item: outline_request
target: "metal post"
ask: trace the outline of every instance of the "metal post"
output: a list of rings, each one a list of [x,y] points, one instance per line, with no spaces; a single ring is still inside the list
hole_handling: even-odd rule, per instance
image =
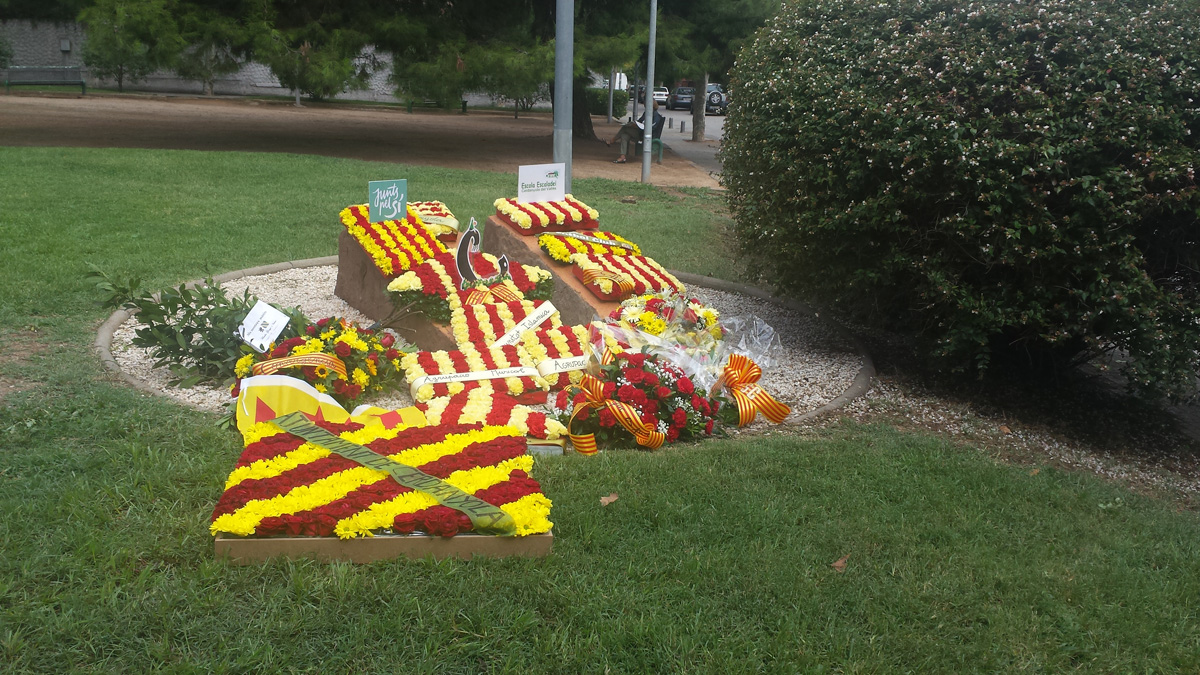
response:
[[[566,192],[571,192],[572,163],[572,100],[574,0],[556,0],[555,88],[553,114],[553,162],[565,164],[564,188]]]
[[[611,66],[608,91],[607,118],[607,123],[611,124],[613,120],[613,105],[616,68]]]
[[[651,0],[651,8],[649,30],[649,39],[647,57],[647,70],[644,108],[645,109],[641,182],[649,183],[652,150],[653,128],[653,92],[656,40],[657,0]]]

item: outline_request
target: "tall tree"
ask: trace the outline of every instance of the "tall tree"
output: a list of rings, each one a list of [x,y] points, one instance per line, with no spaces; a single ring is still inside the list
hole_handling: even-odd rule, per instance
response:
[[[86,26],[88,38],[83,49],[83,58],[94,74],[104,78],[115,79],[121,92],[126,81],[135,82],[143,79],[154,70],[171,65],[183,46],[168,0],[96,0],[95,4],[82,10],[78,20]]]
[[[282,85],[291,89],[298,107],[302,93],[316,99],[329,98],[365,81],[366,68],[356,63],[370,37],[354,28],[363,19],[355,10],[366,10],[362,3],[345,3],[298,0],[294,2],[280,0],[270,3],[265,1],[253,12],[254,57],[268,66]]]
[[[180,35],[186,46],[181,53],[177,62],[176,71],[181,77],[201,81],[205,95],[212,95],[215,81],[218,77],[236,72],[242,66],[238,55],[250,52],[252,38],[243,21],[245,9],[239,0],[224,3],[204,2],[181,2],[179,14]]]

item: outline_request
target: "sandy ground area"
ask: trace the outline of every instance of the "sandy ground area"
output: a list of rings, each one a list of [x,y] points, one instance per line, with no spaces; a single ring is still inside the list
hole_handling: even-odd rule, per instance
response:
[[[0,146],[122,147],[298,153],[514,173],[519,165],[553,162],[551,115],[531,112],[515,120],[510,112],[472,111],[466,115],[422,108],[409,115],[403,109],[311,104],[299,108],[289,104],[236,99],[154,96],[57,96],[16,94],[0,96]],[[599,141],[573,141],[573,176],[638,181],[641,175],[640,160],[621,165],[611,163],[619,152]],[[703,169],[667,149],[663,164],[652,164],[651,184],[717,188],[719,184]],[[603,116],[592,118],[599,138],[611,137],[619,125],[605,123]]]

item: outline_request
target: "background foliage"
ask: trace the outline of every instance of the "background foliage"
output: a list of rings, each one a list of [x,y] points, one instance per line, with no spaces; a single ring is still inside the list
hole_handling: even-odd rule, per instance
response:
[[[1194,389],[1200,345],[1199,200],[1195,172],[1200,160],[1200,41],[1194,40],[1199,4],[1065,0],[1028,3],[903,0],[869,3],[818,0],[789,4],[743,55],[733,75],[734,97],[722,156],[740,241],[768,264],[780,286],[924,338],[930,350],[961,369],[986,369],[996,356],[1016,354],[1035,365],[1059,365],[1110,350],[1126,353],[1132,383],[1146,392],[1186,395]]]

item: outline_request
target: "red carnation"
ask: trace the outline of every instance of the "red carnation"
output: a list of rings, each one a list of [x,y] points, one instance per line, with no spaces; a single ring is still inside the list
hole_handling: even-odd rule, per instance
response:
[[[666,433],[666,437],[668,442],[674,442],[679,438],[680,434],[679,430],[674,427],[670,427]]]
[[[350,356],[352,352],[352,347],[348,344],[344,342],[338,342],[335,346],[334,350],[337,355],[342,358],[346,358]]]
[[[638,384],[642,382],[645,377],[645,373],[639,369],[630,367],[623,370],[623,374],[628,381],[633,384]]]
[[[603,387],[603,390],[602,394],[604,398],[612,398],[616,390],[616,384],[613,382],[606,382]],[[578,398],[585,395],[581,392],[577,397],[576,401],[581,400]]]
[[[636,353],[628,355],[628,360],[631,365],[640,367],[643,366],[646,360],[646,355],[642,353]]]
[[[380,343],[383,347],[388,348],[392,347],[395,342],[395,339],[393,335],[389,333],[385,333],[379,340]]]
[[[425,520],[426,529],[431,534],[444,537],[453,537],[459,532],[459,526],[458,512],[446,507],[432,507],[428,510]]]
[[[654,414],[653,414],[645,410],[640,416],[643,423],[648,424],[652,426],[656,426],[657,420]]]
[[[616,395],[617,399],[626,402],[634,402],[637,397],[638,390],[629,385],[623,385],[617,389]]]
[[[688,377],[684,376],[679,378],[676,386],[679,391],[684,394],[692,394],[695,389],[691,380]]]
[[[714,425],[714,421],[710,418],[706,423],[705,427],[705,431],[706,435],[711,435],[713,430]]]
[[[676,427],[684,427],[687,422],[687,413],[681,408],[679,408],[674,411],[672,418]]]
[[[653,373],[648,372],[644,374],[643,385],[650,387],[654,387],[659,384],[659,380],[658,376]]]
[[[599,415],[599,423],[601,427],[608,428],[614,427],[617,421],[614,415],[606,408],[600,410]]]
[[[396,532],[402,534],[410,534],[416,529],[417,521],[416,515],[412,513],[403,513],[395,517],[392,528]]]
[[[665,399],[671,396],[671,390],[667,387],[659,385],[655,391],[655,395],[660,399]]]

